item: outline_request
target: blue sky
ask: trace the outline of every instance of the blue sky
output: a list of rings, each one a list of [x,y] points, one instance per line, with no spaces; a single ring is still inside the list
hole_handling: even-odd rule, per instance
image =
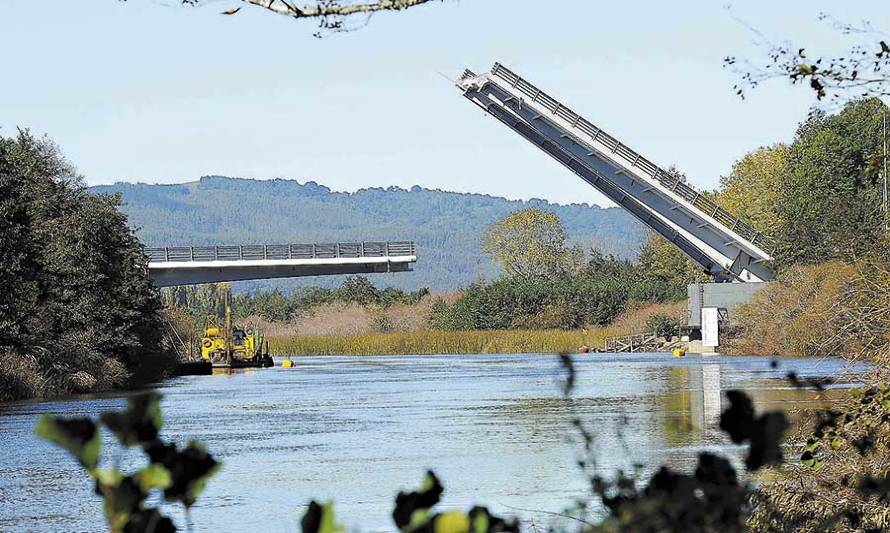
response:
[[[789,139],[813,102],[810,92],[775,81],[740,100],[732,92],[735,75],[721,67],[726,54],[762,58],[753,33],[735,18],[751,23],[771,39],[809,43],[813,52],[841,50],[842,37],[817,19],[821,10],[851,23],[866,19],[890,31],[890,11],[879,2],[800,2],[750,1],[727,8],[723,2],[597,2],[590,0],[454,0],[393,15],[376,15],[362,31],[316,39],[315,26],[247,8],[231,18],[217,14],[237,2],[216,0],[201,8],[179,8],[177,0],[94,0],[66,1],[0,0],[0,46],[5,52],[0,97],[0,132],[10,135],[18,125],[51,136],[92,185],[117,181],[182,182],[207,174],[317,181],[340,191],[373,186],[420,186],[520,198],[545,198],[552,201],[605,203],[601,196],[536,149],[464,100],[442,74],[455,78],[466,66],[480,72],[499,60],[663,166],[676,164],[700,188],[714,188],[736,159],[755,147]]]

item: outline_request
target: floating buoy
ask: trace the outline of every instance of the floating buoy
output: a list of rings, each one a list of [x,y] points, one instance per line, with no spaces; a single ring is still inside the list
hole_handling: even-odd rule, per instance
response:
[[[289,359],[291,358],[287,358],[281,363],[282,368],[290,368],[293,366],[293,362]]]
[[[683,348],[677,347],[672,350],[672,353],[673,357],[682,357],[686,355],[686,350]]]

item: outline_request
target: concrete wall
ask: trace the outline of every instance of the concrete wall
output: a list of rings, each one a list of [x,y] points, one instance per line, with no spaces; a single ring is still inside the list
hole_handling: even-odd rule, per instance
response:
[[[688,325],[692,327],[701,327],[701,308],[708,307],[724,308],[728,310],[730,323],[732,323],[735,314],[739,306],[749,301],[758,291],[766,286],[767,282],[752,282],[750,283],[709,283],[689,284],[688,289]]]

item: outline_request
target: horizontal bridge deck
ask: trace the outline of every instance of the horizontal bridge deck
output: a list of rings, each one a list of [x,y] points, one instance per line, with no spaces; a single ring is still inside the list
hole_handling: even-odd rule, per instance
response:
[[[167,286],[258,279],[346,274],[361,274],[385,272],[408,271],[416,260],[416,245],[409,241],[372,241],[353,243],[244,245],[165,247],[147,248],[149,276],[159,287]]]

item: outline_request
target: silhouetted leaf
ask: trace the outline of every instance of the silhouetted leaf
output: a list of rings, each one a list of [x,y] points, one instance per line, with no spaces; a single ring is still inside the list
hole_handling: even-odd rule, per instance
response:
[[[399,529],[412,525],[415,519],[415,513],[420,512],[427,512],[440,501],[440,498],[444,490],[438,479],[432,471],[427,471],[422,486],[418,491],[408,492],[404,492],[400,491],[396,498],[395,507],[392,514],[393,519]]]
[[[206,482],[218,469],[220,465],[198,442],[191,442],[181,451],[164,446],[152,446],[151,451],[163,450],[164,452],[161,463],[169,471],[171,483],[164,491],[165,498],[169,501],[180,501],[187,507],[191,506],[203,490]]]
[[[784,414],[780,412],[770,412],[762,415],[755,421],[750,438],[750,447],[746,462],[746,466],[751,470],[756,470],[763,466],[780,463],[782,460],[781,441],[785,431],[789,428],[789,424]]]
[[[87,418],[66,419],[43,414],[38,421],[35,431],[37,436],[60,446],[68,451],[88,470],[93,470],[97,467],[101,443],[100,437],[94,422]]]
[[[721,414],[720,423],[720,428],[728,433],[731,439],[735,443],[741,443],[750,437],[754,420],[754,409],[753,404],[748,396],[744,392],[736,390],[729,390],[726,394],[731,406]]]
[[[753,404],[746,393],[736,390],[726,392],[731,406],[721,414],[720,423],[720,428],[727,432],[734,443],[750,442],[749,452],[746,461],[746,466],[754,471],[762,466],[781,462],[782,458],[780,443],[783,435],[789,426],[785,415],[780,412],[768,412],[755,419]]]
[[[519,528],[518,523],[515,519],[507,521],[502,518],[492,515],[486,507],[474,506],[468,514],[471,524],[471,530],[475,533],[498,533],[502,532],[519,533]]]
[[[344,528],[336,523],[332,501],[322,505],[313,500],[309,504],[306,512],[301,520],[301,529],[303,533],[338,533],[344,531]]]
[[[870,496],[876,496],[883,501],[890,499],[890,476],[879,477],[867,476],[862,479],[858,488],[863,495]]]
[[[157,437],[162,424],[160,405],[161,394],[153,392],[131,396],[128,400],[127,409],[122,412],[105,412],[101,414],[101,420],[115,435],[123,445],[128,446],[153,442]]]
[[[123,533],[172,533],[177,530],[174,524],[169,518],[164,516],[156,509],[153,508],[139,511],[131,515],[123,529]]]

